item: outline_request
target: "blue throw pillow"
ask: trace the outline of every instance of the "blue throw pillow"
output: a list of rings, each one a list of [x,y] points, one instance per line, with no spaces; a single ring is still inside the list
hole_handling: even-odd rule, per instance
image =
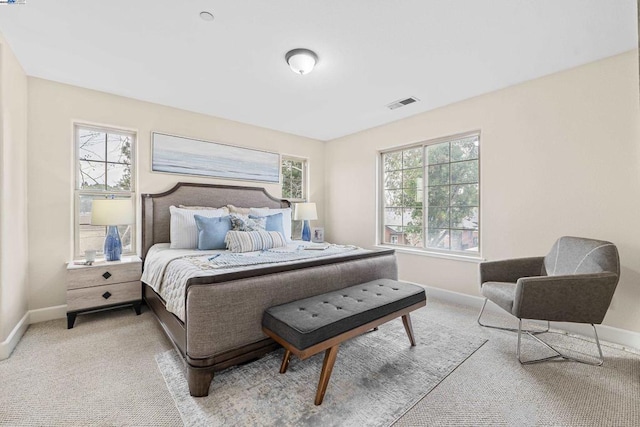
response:
[[[266,220],[265,231],[275,231],[280,233],[285,236],[283,224],[283,214],[281,213],[265,216]],[[256,219],[263,217],[253,215],[249,215],[249,218]]]
[[[232,229],[231,219],[230,216],[216,217],[206,217],[199,215],[194,215],[195,220],[198,231],[198,238],[197,247],[199,250],[222,249],[226,249],[225,237],[228,231]]]

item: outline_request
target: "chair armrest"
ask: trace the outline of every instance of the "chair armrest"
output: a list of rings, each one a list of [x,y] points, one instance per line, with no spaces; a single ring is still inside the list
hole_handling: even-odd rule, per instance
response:
[[[520,277],[541,276],[544,257],[529,257],[527,258],[519,258],[485,262],[480,263],[479,267],[480,271],[480,284],[487,282],[510,282],[515,283]]]
[[[618,274],[610,272],[601,273],[553,276],[530,277],[522,278],[517,281],[512,314],[519,318],[569,322],[601,324],[609,306],[618,282]]]

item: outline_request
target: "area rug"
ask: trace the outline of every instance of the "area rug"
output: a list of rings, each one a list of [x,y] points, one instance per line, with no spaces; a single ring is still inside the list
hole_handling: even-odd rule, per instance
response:
[[[190,397],[181,357],[173,350],[157,354],[156,361],[186,426],[223,426],[232,425],[255,426],[387,426],[392,424],[427,394],[486,342],[483,338],[461,333],[426,319],[425,308],[411,314],[417,347],[411,348],[400,318],[380,326],[378,331],[370,332],[343,343],[340,348],[322,406],[314,406],[314,399],[323,359],[324,352],[302,361],[293,356],[286,374],[278,374],[283,350],[275,351],[256,361],[216,373],[207,397],[197,398]]]

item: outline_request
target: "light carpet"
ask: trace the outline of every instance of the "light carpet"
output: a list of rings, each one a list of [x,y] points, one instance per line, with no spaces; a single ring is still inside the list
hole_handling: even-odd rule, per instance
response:
[[[74,329],[67,331],[65,318],[31,325],[10,358],[0,362],[0,425],[17,426],[181,426],[182,420],[155,359],[155,355],[173,348],[153,315],[144,306],[142,315],[136,317],[131,309],[115,310],[78,316]],[[430,323],[444,325],[462,335],[468,334],[488,339],[486,343],[400,418],[393,427],[443,426],[640,426],[640,355],[608,345],[603,348],[605,359],[604,366],[595,367],[572,362],[555,362],[521,367],[515,356],[516,338],[514,333],[479,327],[476,321],[479,308],[452,305],[430,297],[423,314]],[[550,338],[554,344],[592,354],[596,351],[593,343],[560,336]],[[524,357],[543,357],[546,351],[526,337]],[[517,322],[505,312],[499,311],[500,315],[487,315],[486,322],[515,326]],[[304,387],[315,390],[319,366],[310,385]],[[327,399],[332,396],[335,377],[330,382]],[[364,353],[360,359],[370,358],[369,353]],[[279,361],[273,369],[277,372]]]
[[[154,354],[172,348],[153,315],[147,310],[137,317],[131,308],[79,315],[74,329],[66,330],[66,318],[31,325],[9,359],[0,361],[0,426],[178,426],[181,421],[154,360]]]
[[[427,319],[427,309],[421,309],[411,315],[418,345],[411,348],[400,318],[381,326],[378,331],[364,334],[341,345],[330,382],[322,406],[314,406],[314,399],[323,359],[323,352],[303,361],[293,357],[286,375],[278,374],[283,350],[270,353],[262,359],[217,373],[212,383],[208,397],[194,398],[189,395],[182,360],[174,350],[157,354],[156,361],[186,426],[249,425],[372,426],[385,426],[391,424],[405,413],[486,342],[483,338],[458,332]]]
[[[604,427],[640,426],[640,354],[620,349],[616,344],[603,343],[604,364],[598,367],[569,361],[558,361],[522,366],[516,358],[517,333],[480,327],[475,320],[480,309],[454,305],[442,306],[432,301],[430,314],[437,317],[438,321],[455,328],[464,328],[488,339],[488,342],[399,420],[393,427],[436,426],[485,426],[489,427],[504,426],[531,427],[541,426]],[[593,339],[559,334],[542,334],[541,338],[568,353],[598,355]],[[552,353],[526,335],[523,339],[523,356],[524,360],[548,356]],[[484,313],[483,320],[490,324],[517,328],[517,319],[505,313]]]

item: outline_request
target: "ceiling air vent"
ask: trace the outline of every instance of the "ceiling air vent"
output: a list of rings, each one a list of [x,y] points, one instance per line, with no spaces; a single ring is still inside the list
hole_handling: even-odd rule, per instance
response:
[[[393,102],[387,105],[387,108],[393,110],[419,101],[419,99],[415,97],[410,97],[405,99],[404,99]]]

